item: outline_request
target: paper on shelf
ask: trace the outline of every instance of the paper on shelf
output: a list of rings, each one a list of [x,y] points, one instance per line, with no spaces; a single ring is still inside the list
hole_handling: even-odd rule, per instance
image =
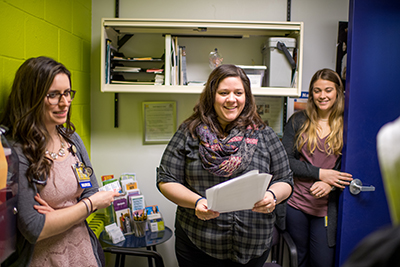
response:
[[[206,190],[206,196],[208,205],[208,209],[222,213],[227,212],[243,210],[252,209],[255,203],[263,199],[264,195],[272,177],[272,175],[265,173],[260,174],[258,170],[253,170],[240,176],[214,186]]]

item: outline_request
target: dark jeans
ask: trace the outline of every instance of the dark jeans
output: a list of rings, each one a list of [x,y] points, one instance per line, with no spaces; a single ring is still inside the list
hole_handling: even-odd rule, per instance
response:
[[[220,260],[210,256],[198,248],[192,243],[183,230],[178,222],[176,220],[175,225],[175,234],[176,238],[175,243],[176,256],[180,267],[262,267],[267,259],[269,254],[269,250],[265,251],[262,256],[251,260],[246,264],[242,264],[238,263],[228,260]]]
[[[327,228],[325,225],[325,217],[317,217],[303,213],[303,212],[294,208],[287,204],[287,218],[286,228],[296,245],[298,254],[299,267],[332,267],[334,263],[335,249],[334,247],[329,247],[327,237]]]

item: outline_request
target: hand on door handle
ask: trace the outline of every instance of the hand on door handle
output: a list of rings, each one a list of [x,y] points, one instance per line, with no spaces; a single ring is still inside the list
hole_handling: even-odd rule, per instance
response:
[[[350,184],[349,189],[351,194],[355,195],[359,194],[362,191],[375,191],[375,187],[371,185],[369,186],[363,186],[361,180],[357,179],[354,179]]]

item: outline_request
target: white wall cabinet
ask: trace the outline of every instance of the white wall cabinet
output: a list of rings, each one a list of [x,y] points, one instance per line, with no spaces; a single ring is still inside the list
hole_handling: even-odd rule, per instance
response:
[[[234,21],[184,20],[166,20],[102,18],[101,39],[101,92],[163,93],[200,94],[204,85],[171,85],[171,39],[177,38],[179,46],[185,46],[186,50],[187,80],[195,82],[205,82],[211,70],[208,61],[210,52],[217,48],[222,55],[224,64],[247,65],[264,65],[262,49],[269,37],[292,37],[296,39],[296,58],[297,70],[295,74],[296,81],[292,87],[263,87],[252,86],[253,95],[282,96],[297,97],[301,95],[303,50],[303,22]],[[147,73],[142,71],[138,73],[115,71],[114,63],[128,67],[135,67],[143,69],[151,69],[164,68],[164,84],[156,85],[146,81],[154,79],[154,73]],[[109,54],[110,49],[115,52],[122,53],[124,59],[115,62]],[[113,80],[116,75],[122,75],[128,82],[117,82]],[[142,60],[150,56],[153,60]]]

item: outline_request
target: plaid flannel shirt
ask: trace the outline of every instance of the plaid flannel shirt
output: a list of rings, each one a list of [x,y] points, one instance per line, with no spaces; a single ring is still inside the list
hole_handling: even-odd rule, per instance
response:
[[[292,174],[286,153],[282,144],[274,131],[269,126],[259,131],[257,148],[247,169],[230,177],[219,177],[212,174],[203,168],[199,153],[199,140],[193,138],[185,126],[181,126],[169,143],[162,157],[157,178],[157,184],[161,182],[174,182],[182,184],[203,197],[207,189],[215,185],[243,174],[251,170],[257,170],[261,173],[271,173],[273,177],[270,184],[278,182],[285,182],[293,186]],[[273,227],[275,220],[275,213],[266,214],[254,212],[250,210],[222,213],[217,218],[206,221],[196,218],[194,209],[177,206],[176,218],[192,242],[199,248],[209,255],[218,259],[227,259],[244,264],[250,260],[260,256],[270,247]]]

